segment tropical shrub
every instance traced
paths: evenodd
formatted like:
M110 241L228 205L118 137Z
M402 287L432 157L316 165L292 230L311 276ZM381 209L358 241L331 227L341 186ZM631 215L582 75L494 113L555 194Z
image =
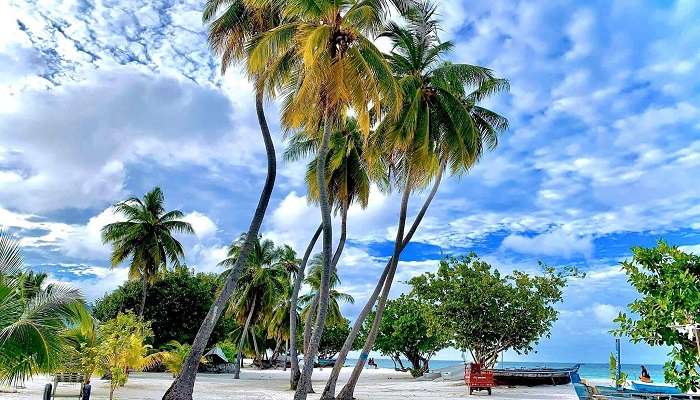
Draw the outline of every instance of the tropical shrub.
M160 356L162 363L167 371L171 373L174 378L180 375L184 362L184 361L191 351L191 346L188 344L182 344L176 341L172 341L168 343L170 348L169 350L162 352Z
M665 364L665 380L676 384L684 391L700 389L700 340L697 328L700 321L700 256L682 251L676 247L661 241L653 248L634 247L632 259L623 261L621 265L633 287L640 293L641 297L629 304L628 307L634 317L621 313L616 320L620 327L613 332L619 335L628 335L634 343L643 342L653 346L665 345L670 348L669 359Z
M147 357L149 346L145 343L153 334L149 322L145 322L139 317L130 312L126 313L119 313L116 318L106 321L101 328L99 343L97 350L97 372L110 376L110 389L109 396L111 400L117 387L124 386L128 379L129 370L140 370L158 361L158 357Z

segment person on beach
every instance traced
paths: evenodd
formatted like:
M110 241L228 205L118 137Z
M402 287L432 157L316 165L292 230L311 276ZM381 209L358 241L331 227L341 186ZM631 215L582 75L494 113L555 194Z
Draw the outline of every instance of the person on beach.
M378 366L375 361L374 358L370 358L368 361L368 366L373 367L376 369L378 368Z
M651 383L651 378L647 370L643 364L641 367L641 373L640 380L643 382Z

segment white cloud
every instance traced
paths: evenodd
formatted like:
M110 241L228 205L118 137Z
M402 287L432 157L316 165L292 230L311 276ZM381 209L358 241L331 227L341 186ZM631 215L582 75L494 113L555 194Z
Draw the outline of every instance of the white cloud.
M607 325L611 325L613 321L619 314L622 310L621 307L609 304L594 304L592 307L592 312L599 323Z
M216 233L217 227L216 225L209 217L202 213L195 211L188 213L184 216L183 220L191 224L195 232L195 235L200 239L210 237Z
M553 255L558 256L569 257L576 254L580 254L586 256L590 256L593 249L592 237L581 236L571 232L566 232L562 229L558 229L553 231L540 234L532 237L528 237L515 234L511 234L504 239L501 245L502 248L512 250L526 254Z
M262 145L259 140L248 139L255 123L251 115L236 113L227 98L219 91L171 77L146 75L132 68L120 68L91 74L81 83L67 85L48 91L27 91L18 96L19 111L0 117L0 139L5 150L3 158L13 168L7 171L1 164L2 180L12 180L0 193L0 204L30 212L103 206L125 196L126 167L132 163L151 159L164 166L198 165L213 169L220 165L239 166L256 173L260 170Z

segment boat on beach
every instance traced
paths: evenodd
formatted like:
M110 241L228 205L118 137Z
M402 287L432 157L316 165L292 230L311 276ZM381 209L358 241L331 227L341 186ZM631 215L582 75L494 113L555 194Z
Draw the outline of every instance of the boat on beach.
M644 393L650 393L673 394L682 394L682 391L675 386L666 384L659 384L649 383L637 381L632 381L631 386L633 390Z
M578 381L578 371L581 364L577 364L567 368L509 368L493 369L493 375L497 385L519 386L556 385L568 384L574 381Z

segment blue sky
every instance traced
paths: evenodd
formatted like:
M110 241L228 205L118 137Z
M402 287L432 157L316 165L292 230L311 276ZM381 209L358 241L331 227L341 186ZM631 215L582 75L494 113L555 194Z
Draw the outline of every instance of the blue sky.
M700 252L700 52L700 3L693 1L502 1L440 1L445 38L456 42L451 61L484 65L511 81L511 91L487 104L510 119L511 127L496 150L485 157L466 177L447 179L400 266L394 296L407 288L402 282L416 274L434 269L441 255L475 251L505 272L516 268L534 272L538 259L555 266L575 265L588 273L587 279L571 282L550 339L543 340L536 353L526 356L506 355L506 359L605 362L613 347L611 319L636 296L617 266L633 245L653 245L659 238ZM235 69L222 78L206 44L199 0L164 0L147 2L128 0L11 0L0 6L0 224L21 238L29 266L48 272L53 280L74 282L92 300L126 280L125 269L108 269L108 249L99 242L99 228L114 219L110 205L131 195L140 195L158 184L165 190L169 208L182 208L198 235L184 238L188 264L202 271L216 271L227 245L247 226L264 177L265 161L254 113L250 83ZM373 191L368 210L350 210L349 244L339 266L344 289L358 299L344 311L354 317L382 269L393 235L398 198ZM264 235L302 250L320 216L305 200L304 163L280 163L278 181L263 229ZM625 345L627 362L663 362L664 349ZM279 153L284 148L274 102L266 106ZM439 356L454 360L460 355L450 349ZM421 205L422 193L411 204L412 214Z

